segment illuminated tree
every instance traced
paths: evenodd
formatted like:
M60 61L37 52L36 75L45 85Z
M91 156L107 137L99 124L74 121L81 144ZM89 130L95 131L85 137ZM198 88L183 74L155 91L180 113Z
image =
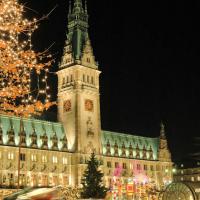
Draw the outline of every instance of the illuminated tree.
M19 4L17 0L0 0L0 113L2 113L26 117L30 116L31 114L36 115L49 108L52 104L50 101L50 96L48 93L49 87L47 84L47 73L53 61L47 51L36 53L32 48L32 41L31 43L32 34L37 28L38 20L34 19L32 20L24 19L23 15L24 9L23 5Z

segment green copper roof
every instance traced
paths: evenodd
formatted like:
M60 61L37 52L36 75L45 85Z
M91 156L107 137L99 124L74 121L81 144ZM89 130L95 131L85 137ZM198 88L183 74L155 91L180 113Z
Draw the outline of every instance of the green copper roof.
M31 147L31 136L34 132L34 130L35 130L37 141L37 148L41 148L42 142L42 141L41 137L45 135L46 134L48 138L48 149L51 149L52 145L52 137L55 135L58 141L57 143L58 145L58 149L61 150L64 144L63 143L65 138L66 138L65 134L64 129L61 123L56 123L39 120L34 119L24 118L23 120L22 118L23 129L25 133L26 141L26 145L27 147ZM12 116L0 115L0 133L2 130L2 133L3 137L2 137L4 146L5 145L7 145L9 136L9 132L12 128L14 131L14 146L18 146L19 144L20 123L20 119L21 118Z
M149 152L150 148L152 149L153 153L153 159L156 160L158 159L158 155L157 154L159 146L159 138L153 138L138 136L127 134L120 133L116 132L106 131L103 130L101 135L103 154L106 155L106 150L108 142L109 142L111 149L111 156L114 156L114 147L116 143L118 147L119 156L121 156L122 152L122 147L124 144L126 151L126 156L129 157L129 150L130 144L133 148L133 159L136 155L136 149L137 145L138 145L140 153L140 158L138 159L143 159L142 156L144 146L147 151L147 159L149 159Z

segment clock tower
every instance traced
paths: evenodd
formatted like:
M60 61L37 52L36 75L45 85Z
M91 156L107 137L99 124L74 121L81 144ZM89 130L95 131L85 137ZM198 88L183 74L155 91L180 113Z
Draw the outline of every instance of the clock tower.
M94 56L93 51L88 33L88 20L87 5L83 6L82 0L74 0L73 6L69 5L68 24L68 28L67 39L65 44L63 56L57 73L58 77L58 120L63 124L67 137L69 150L80 155L89 155L94 151L97 155L101 155L100 133L101 131L100 114L99 85L99 78L100 72Z

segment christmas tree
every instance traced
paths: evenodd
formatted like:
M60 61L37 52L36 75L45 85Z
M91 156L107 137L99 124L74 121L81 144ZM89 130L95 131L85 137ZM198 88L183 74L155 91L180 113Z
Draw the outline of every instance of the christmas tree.
M103 174L99 169L100 163L95 156L95 155L96 154L92 153L89 161L87 161L87 168L84 173L82 180L83 189L81 194L82 198L94 198L98 199L99 198L104 198L106 195L107 189L104 185L103 187L102 179L104 175Z
M37 29L37 19L30 20L23 18L24 10L24 5L19 4L17 0L0 0L0 113L13 115L17 116L28 117L32 114L34 115L39 114L43 111L49 108L52 104L50 101L50 95L48 94L49 88L47 84L47 75L49 68L52 64L53 60L47 51L37 53L33 50L31 41L33 32Z

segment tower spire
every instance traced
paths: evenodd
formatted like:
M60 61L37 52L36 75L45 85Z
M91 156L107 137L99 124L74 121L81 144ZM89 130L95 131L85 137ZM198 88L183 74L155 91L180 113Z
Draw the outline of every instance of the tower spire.
M88 31L88 26L89 28L88 21L88 20L87 0L84 1L84 5L82 0L74 0L73 3L73 9L71 6L71 0L70 0L69 4L68 25L67 41L65 46L64 49L64 53L59 68L66 68L72 65L73 64L81 63L88 66L90 65L91 68L93 68L97 69L98 67L93 54L93 50L90 41Z
M160 130L160 138L162 139L166 139L165 128L165 126L162 120L160 126L161 127Z
M82 0L74 0L73 12L76 13L83 13L83 9Z
M71 6L71 0L69 2L69 11L68 15L72 14L71 13L71 9L72 11Z
M85 0L85 13L88 14L87 7L87 0Z

